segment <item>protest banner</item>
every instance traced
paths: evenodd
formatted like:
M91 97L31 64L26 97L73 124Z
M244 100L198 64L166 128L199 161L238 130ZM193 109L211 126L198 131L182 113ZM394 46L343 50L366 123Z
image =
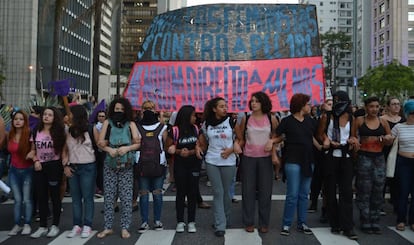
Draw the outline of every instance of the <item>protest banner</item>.
M315 5L279 4L215 4L190 7L168 12L155 17L140 50L137 55L137 60L130 74L127 87L124 92L124 96L129 99L135 109L139 109L142 102L149 99L155 101L159 110L178 110L183 104L191 104L196 106L197 111L202 111L206 101L216 96L225 97L229 103L229 112L249 111L247 103L251 93L258 91L266 92L271 98L274 110L284 110L289 108L290 97L295 93L305 93L311 95L313 104L321 104L324 99L325 83L323 73L323 68Z

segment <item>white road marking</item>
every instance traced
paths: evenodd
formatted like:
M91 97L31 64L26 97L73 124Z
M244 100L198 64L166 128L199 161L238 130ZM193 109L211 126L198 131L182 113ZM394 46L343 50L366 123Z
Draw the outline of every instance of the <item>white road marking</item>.
M311 228L312 231L314 235L317 239L322 245L358 245L358 242L357 242L346 237L342 235L336 234L332 234L330 231L330 227L326 227L328 228Z
M63 244L68 245L77 245L84 244L90 239L95 236L95 234L98 232L95 230L93 230L91 234L88 238L81 238L80 236L76 236L72 238L67 238L66 235L71 231L65 231L62 233L56 238L51 242L50 241L49 245L59 245Z

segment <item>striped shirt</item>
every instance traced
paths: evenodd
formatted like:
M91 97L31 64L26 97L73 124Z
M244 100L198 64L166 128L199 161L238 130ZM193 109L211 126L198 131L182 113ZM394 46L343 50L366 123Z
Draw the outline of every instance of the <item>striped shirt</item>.
M399 151L403 152L414 153L414 125L410 125L406 123L399 123L393 127L391 131L393 136L394 136L398 137L399 149Z

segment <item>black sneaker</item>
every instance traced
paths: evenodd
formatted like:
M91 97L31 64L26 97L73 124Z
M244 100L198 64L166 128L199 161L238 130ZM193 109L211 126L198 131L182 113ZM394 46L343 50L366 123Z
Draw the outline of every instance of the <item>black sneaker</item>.
M305 224L300 225L302 226L298 226L298 228L297 228L299 232L302 232L307 235L312 235L313 233L311 229Z
M373 232L372 228L370 227L363 226L362 228L361 226L361 231L367 234L372 234Z
M331 229L331 233L336 234L340 234L341 230L340 228L336 227L332 227Z
M347 237L352 240L358 240L358 236L356 234L353 229L349 229L351 230L344 231L343 234Z
M371 228L372 232L372 233L380 235L381 233L382 235L382 231L380 227L373 227Z
M154 230L159 231L163 230L163 224L159 221L155 221L154 228Z
M141 234L146 232L146 231L150 229L150 226L145 222L142 224L141 225L138 231L140 234L141 232Z
M223 237L225 235L225 231L220 230L216 230L218 231L215 231L215 236L219 237Z
M287 226L283 226L282 230L280 234L281 235L285 236L289 236L290 234L289 227Z
M317 211L317 207L315 203L313 201L307 211L309 213L315 213Z

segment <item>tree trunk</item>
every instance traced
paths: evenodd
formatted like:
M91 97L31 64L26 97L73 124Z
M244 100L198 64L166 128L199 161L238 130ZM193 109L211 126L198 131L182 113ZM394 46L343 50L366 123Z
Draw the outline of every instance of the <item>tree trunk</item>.
M58 67L60 56L60 52L59 48L61 33L62 18L63 12L63 7L66 6L67 0L56 0L54 24L53 42L52 61L52 78L51 76L52 81L55 81L59 79L59 72Z
M98 100L99 78L99 70L100 50L101 34L102 16L102 12L103 0L95 0L94 20L93 39L93 50L92 55L93 53L92 75L92 95Z

